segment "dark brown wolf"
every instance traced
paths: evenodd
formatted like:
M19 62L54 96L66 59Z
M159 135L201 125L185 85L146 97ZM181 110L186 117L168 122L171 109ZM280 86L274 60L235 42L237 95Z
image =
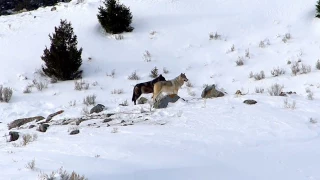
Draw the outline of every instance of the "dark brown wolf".
M134 86L133 93L132 101L133 101L136 106L136 101L141 95L142 94L153 93L154 85L156 83L160 81L166 81L166 79L160 74L159 76L151 81L146 82L137 84Z

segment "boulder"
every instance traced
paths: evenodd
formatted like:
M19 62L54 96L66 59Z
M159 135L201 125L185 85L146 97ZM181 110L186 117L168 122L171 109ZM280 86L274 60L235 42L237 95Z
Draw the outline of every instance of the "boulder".
M257 102L257 101L250 99L246 100L242 103L244 103L250 105L258 103Z
M164 108L166 108L167 107L169 103L173 103L177 102L180 98L177 94L173 94L171 95L167 95L155 102L153 107L157 109Z
M10 137L9 142L10 142L18 140L19 136L19 133L15 131L10 131L9 133Z
M148 99L144 98L145 97L140 97L138 100L138 104L144 104L148 102Z
M113 120L114 119L108 118L107 118L103 120L103 123L107 123Z
M48 124L41 124L38 129L40 132L46 132L48 128L50 125Z
M51 10L52 11L56 11L58 9L56 7L52 7Z
M102 112L105 108L105 106L101 104L97 104L97 105L93 107L90 111L90 114L94 113L98 113Z
M80 134L79 133L81 132L77 129L72 131L71 130L70 135Z
M210 86L207 86L202 92L201 97L204 98L210 98L223 97L224 95L224 93L216 89L214 84Z

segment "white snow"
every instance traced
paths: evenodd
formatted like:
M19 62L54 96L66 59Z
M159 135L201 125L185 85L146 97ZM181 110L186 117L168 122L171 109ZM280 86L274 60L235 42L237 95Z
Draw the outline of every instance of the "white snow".
M320 97L319 82L320 72L314 67L319 57L320 20L314 18L316 1L312 0L154 0L121 0L120 2L130 7L133 17L134 32L123 34L124 40L117 40L111 35L104 33L97 20L98 7L103 4L98 0L89 0L77 5L75 0L70 3L57 4L57 11L50 11L51 7L41 8L37 10L9 16L0 16L0 85L13 88L13 97L9 103L0 103L0 159L1 179L23 180L36 179L41 172L48 174L62 167L69 172L74 171L90 179L99 180L161 180L165 179L184 180L210 180L214 179L233 180L268 180L272 179L309 180L320 179L319 165L320 159L320 123L311 123L310 118L320 121L319 106ZM36 72L44 64L40 57L43 53L45 46L50 46L49 34L54 33L54 27L59 25L60 19L66 19L71 22L78 39L78 46L83 48L82 59L83 80L91 85L88 90L74 91L74 81L61 82L50 84L42 92L33 88L31 93L25 94L22 90L35 79L46 81ZM95 93L98 102L108 107L103 113L118 112L110 127L100 119L82 122L79 126L80 134L71 137L68 132L77 125L51 125L46 133L42 133L32 129L11 129L22 134L38 134L38 139L25 146L15 148L14 142L7 142L9 131L6 124L16 119L41 115L45 117L54 112L64 109L64 113L53 118L53 123L65 118L80 117L85 106L82 102L84 97ZM184 72L194 87L188 89L185 84L178 94L189 102L170 104L168 108L150 111L150 104L134 106L131 101L133 85L150 80L149 73L155 65L167 80L174 78ZM229 94L224 97L204 100L199 98L205 84L216 84ZM299 61L312 67L310 73L293 76L287 61ZM293 91L297 93L286 97L269 96L267 89L274 83L284 85L284 91ZM263 70L266 75L265 79L258 81L248 77L250 72L257 73ZM270 71L276 67L286 69L286 74L276 77L271 76ZM127 80L127 78L134 70L142 78L138 81ZM296 109L284 108L284 99L291 103L296 102ZM221 34L221 40L209 40L209 33ZM258 104L249 106L242 103L247 99L257 100ZM143 56L146 50L151 53L151 62L145 62ZM236 66L235 62L239 56L244 58L244 66ZM121 120L134 121L134 125L120 126ZM306 87L314 93L314 100L308 100ZM35 170L30 170L25 166L35 159ZM265 40L271 43L264 48L259 48L259 42ZM245 93L249 90L248 95L240 96L233 95L238 89ZM282 39L286 33L290 33L291 38L285 44ZM113 89L122 89L124 94L110 94ZM266 90L261 94L255 93L255 87L261 87ZM118 105L126 100L130 105L125 107ZM243 57L248 48L250 52L250 58ZM161 72L164 67L170 71L167 75ZM115 78L107 76L115 69ZM195 92L196 97L191 97L187 91ZM228 52L233 44L235 48L235 52ZM72 101L76 101L75 107L68 104ZM151 94L142 95L151 99ZM116 133L111 132L118 128Z

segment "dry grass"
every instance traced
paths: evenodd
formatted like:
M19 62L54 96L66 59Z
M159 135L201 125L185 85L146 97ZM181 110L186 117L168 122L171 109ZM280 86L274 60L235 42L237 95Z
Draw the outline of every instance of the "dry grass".
M96 95L92 94L94 95L89 95L84 98L83 100L83 104L87 105L87 106L91 105L95 105Z

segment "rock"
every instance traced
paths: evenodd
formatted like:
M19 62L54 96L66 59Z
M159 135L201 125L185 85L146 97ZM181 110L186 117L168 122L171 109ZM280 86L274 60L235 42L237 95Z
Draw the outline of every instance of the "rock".
M257 101L249 99L250 100L245 100L243 103L250 105L258 103L257 102Z
M78 129L76 130L74 130L70 132L70 135L73 135L81 133L80 132Z
M40 125L38 130L41 132L46 132L48 128L50 125L48 124L42 124Z
M97 104L97 105L93 107L90 111L90 114L94 113L98 113L102 112L105 108L105 106L101 104Z
M30 129L34 128L36 126L34 125L30 125L29 128Z
M224 93L215 89L215 85L214 84L210 86L207 86L202 92L201 97L204 98L210 98L223 97L224 95Z
M169 102L172 103L173 103L177 102L180 98L177 94L173 94L171 95L167 95L159 100L155 102L153 107L157 109L164 108L166 108L168 106Z
M104 118L103 123L107 123L113 120L114 119L108 118L106 119L105 120Z
M51 10L52 11L54 11L58 9L56 7L52 7Z
M148 102L148 99L144 98L145 97L140 97L138 100L138 104L144 104Z
M123 120L119 123L125 123L125 121Z
M10 137L9 142L15 141L19 139L19 133L15 131L10 131L9 133Z

